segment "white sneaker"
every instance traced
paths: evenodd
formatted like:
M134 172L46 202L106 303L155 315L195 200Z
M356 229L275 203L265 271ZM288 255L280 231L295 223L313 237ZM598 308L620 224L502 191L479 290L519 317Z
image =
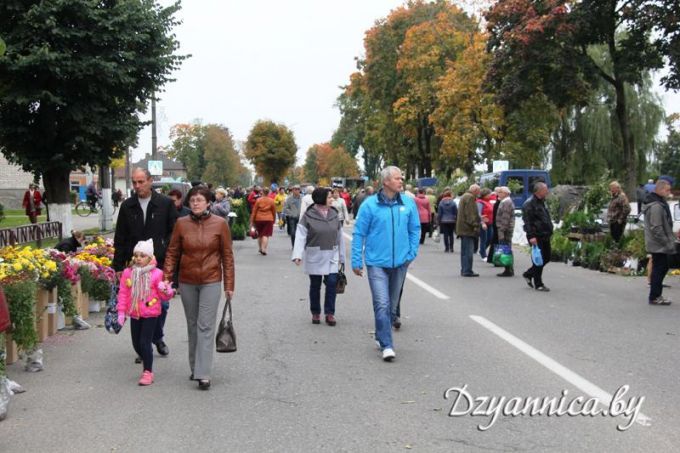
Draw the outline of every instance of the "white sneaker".
M395 357L395 353L393 349L391 348L385 348L382 352L382 357L384 361L391 362Z

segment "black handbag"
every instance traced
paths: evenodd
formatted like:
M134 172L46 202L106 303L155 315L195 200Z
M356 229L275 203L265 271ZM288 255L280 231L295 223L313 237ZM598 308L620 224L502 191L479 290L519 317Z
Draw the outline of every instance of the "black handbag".
M342 294L345 292L345 288L347 284L347 280L346 276L344 272L344 263L339 266L336 284L336 294Z
M227 298L223 311L222 318L220 322L216 337L216 351L222 353L228 353L237 351L236 336L233 326L231 303L231 298ZM229 313L229 318L226 320L227 309Z

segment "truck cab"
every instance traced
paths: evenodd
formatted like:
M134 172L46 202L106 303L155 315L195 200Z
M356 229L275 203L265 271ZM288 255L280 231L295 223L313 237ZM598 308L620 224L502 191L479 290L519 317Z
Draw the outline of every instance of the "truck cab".
M521 169L515 169L483 174L479 180L479 185L483 187L487 187L493 190L497 186L507 186L511 191L511 197L516 208L521 210L522 204L533 194L533 187L536 182L545 182L550 189L552 187L549 173L545 170Z

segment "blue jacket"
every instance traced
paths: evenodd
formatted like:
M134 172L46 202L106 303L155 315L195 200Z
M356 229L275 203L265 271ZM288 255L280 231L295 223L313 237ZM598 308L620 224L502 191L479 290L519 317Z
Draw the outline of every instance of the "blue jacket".
M439 204L438 209L438 219L439 223L455 223L457 219L457 214L458 210L456 205L452 198L448 197L442 199Z
M358 213L353 232L352 251L352 269L363 269L363 261L369 266L388 268L395 268L412 261L416 258L418 250L420 237L420 221L416 205L412 197L403 197L399 194L392 200L387 200L381 190L375 195L366 198L362 203Z

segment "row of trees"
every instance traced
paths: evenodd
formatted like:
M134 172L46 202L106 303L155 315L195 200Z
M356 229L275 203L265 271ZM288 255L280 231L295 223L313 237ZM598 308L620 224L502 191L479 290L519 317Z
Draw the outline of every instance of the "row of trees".
M284 125L267 120L259 120L252 128L245 143L242 156L236 148L231 134L226 127L214 124L203 125L199 123L189 124L178 124L172 127L171 132L172 143L166 150L169 156L182 162L187 170L187 175L190 180L199 180L217 185L231 186L240 185L245 186L250 183L250 171L241 163L241 157L249 160L265 184L276 183L297 183L305 181L329 185L332 176L354 177L359 176L360 170L355 159L341 146L333 146L329 143L314 144L308 149L304 166L295 166L298 147L293 132Z
M169 156L183 163L187 171L188 180L199 180L218 186L224 186L247 185L250 181L250 172L241 162L241 158L235 146L233 138L228 128L217 124L178 124L172 127L170 135L172 143L166 150Z
M542 167L552 160L555 179L561 182L589 183L607 169L626 182L628 190L644 175L652 154L660 145L654 141L665 118L660 99L653 92L650 71L667 67L668 75L661 81L668 90L680 88L677 49L680 43L678 2L669 0L585 0L578 2L563 0L504 0L485 2L484 24L448 0L429 2L414 0L393 11L365 33L365 56L357 61L357 69L337 101L342 118L330 144L343 146L353 157L362 152L366 171L371 177L387 162L405 167L408 177L452 174L457 168L470 175L479 163L489 167L494 159L509 159L514 167Z

